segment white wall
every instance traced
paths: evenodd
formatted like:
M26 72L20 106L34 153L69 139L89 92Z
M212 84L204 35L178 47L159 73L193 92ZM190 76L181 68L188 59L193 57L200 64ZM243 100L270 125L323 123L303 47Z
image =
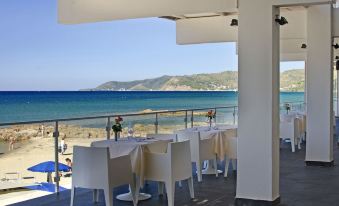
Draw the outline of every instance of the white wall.
M333 132L332 121L333 103L332 99L333 77L333 69L332 64L333 60L332 55L332 45L331 18L332 18L330 5L323 5L321 6L311 6L308 10L308 22L307 26L308 30L308 47L306 72L307 84L307 133L306 156L306 161L327 162L333 161Z
M339 8L335 9L333 11L333 34L335 37L339 37Z

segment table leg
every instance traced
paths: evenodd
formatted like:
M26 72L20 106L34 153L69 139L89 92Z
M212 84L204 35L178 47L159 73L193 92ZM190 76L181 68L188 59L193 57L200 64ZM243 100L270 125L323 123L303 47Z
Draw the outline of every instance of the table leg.
M121 194L116 197L116 199L123 201L130 201L132 202L133 200L131 190L129 185L129 192L127 193ZM144 193L139 193L138 201L141 201L149 199L152 197L150 194Z
M215 175L214 167L213 164L213 160L207 160L209 161L204 161L204 166L206 167L202 170L202 174L209 175L213 175L211 174ZM219 174L223 172L221 170L217 170Z

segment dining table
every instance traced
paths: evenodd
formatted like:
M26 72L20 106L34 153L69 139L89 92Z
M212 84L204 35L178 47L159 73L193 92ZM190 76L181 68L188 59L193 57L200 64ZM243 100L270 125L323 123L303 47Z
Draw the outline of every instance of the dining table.
M200 138L203 139L207 139L212 138L213 140L213 149L217 157L220 161L223 161L227 155L228 157L233 156L235 150L237 149L231 147L235 144L230 144L231 138L237 137L237 125L221 125L223 126L205 127L195 127L176 131L176 133L185 132L200 132ZM206 174L207 175L211 174L215 174L215 171L212 165L214 165L213 164L212 160L206 160L208 161L204 161L204 169L202 170L202 174ZM222 173L222 171L217 169L218 173ZM231 157L232 159L236 159L236 157ZM179 141L183 141L184 139L180 140L179 138Z
M135 183L136 189L142 188L144 184L145 161L145 157L144 152L150 152L154 151L158 153L161 152L166 153L168 142L169 144L170 140L159 140L155 138L149 137L150 138L142 137L136 137L138 138L133 138L119 139L119 141L111 140L113 139L92 142L90 147L105 147L109 148L110 154L110 158L114 158L126 155L130 155L131 159L132 172L134 173L135 177ZM116 198L123 201L133 201L131 190L127 193L118 195ZM146 193L139 193L139 200L146 200L152 197L151 195Z

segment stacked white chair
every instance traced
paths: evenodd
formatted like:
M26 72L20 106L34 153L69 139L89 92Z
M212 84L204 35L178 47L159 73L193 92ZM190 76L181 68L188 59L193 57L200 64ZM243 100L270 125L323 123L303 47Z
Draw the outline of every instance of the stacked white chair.
M290 139L292 152L295 152L295 146L298 145L298 149L301 149L301 121L297 118L293 119L291 120L293 121L284 121L280 122L280 138L284 140L286 139Z
M137 201L135 193L135 189L132 172L130 156L121 156L116 158L110 159L109 149L107 148L86 147L74 146L74 151L72 171L72 181L71 202L71 206L73 206L75 197L76 188L83 188L94 189L94 202L97 202L99 196L98 189L104 189L105 200L106 206L113 206L113 188L119 186L127 184L131 184L131 191L133 195L133 199L134 205L137 205Z
M191 157L192 162L196 164L198 180L198 182L202 182L202 165L205 160L213 160L213 165L216 176L218 178L217 161L216 155L213 149L213 139L209 138L210 139L201 139L201 135L200 132L179 132L177 135L179 141L185 139L190 139Z
M165 184L169 206L174 206L174 201L175 185L176 181L188 180L188 184L190 192L191 198L194 199L194 193L192 171L192 167L190 153L190 145L188 140L183 142L169 143L166 153L161 153L145 152L145 160L146 164L145 169L145 175L144 173L145 180L155 181L159 181L159 192L163 194L163 183Z

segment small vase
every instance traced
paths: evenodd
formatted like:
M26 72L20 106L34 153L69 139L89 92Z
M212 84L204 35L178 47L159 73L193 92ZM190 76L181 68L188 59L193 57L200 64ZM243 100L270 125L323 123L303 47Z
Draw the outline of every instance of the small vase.
M119 137L118 133L119 132L114 132L115 141L118 141L118 135Z

